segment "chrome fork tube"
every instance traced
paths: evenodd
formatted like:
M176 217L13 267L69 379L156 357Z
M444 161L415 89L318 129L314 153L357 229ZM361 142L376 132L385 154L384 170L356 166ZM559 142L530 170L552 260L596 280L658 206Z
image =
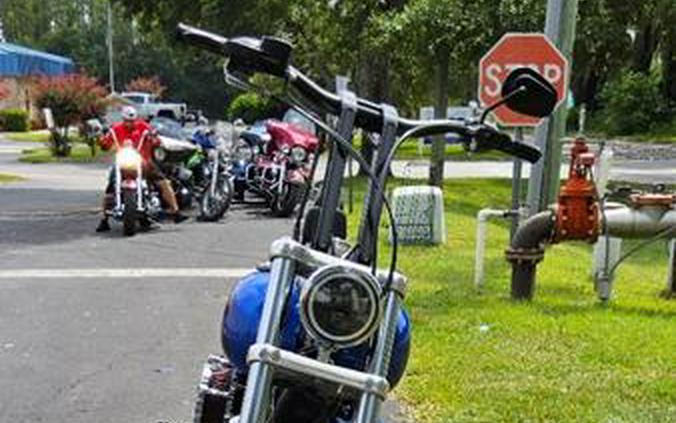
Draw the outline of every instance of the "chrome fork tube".
M390 359L395 338L399 314L400 302L399 294L395 290L390 290L387 295L386 300L386 307L381 325L379 329L378 339L369 372L386 378L389 369ZM356 423L371 423L376 422L379 416L382 403L382 399L373 393L363 393L360 400Z
M218 182L218 179L219 159L217 156L217 158L212 161L214 161L213 165L211 183L210 190L210 194L213 198L215 195L216 186Z
M121 172L119 164L116 161L115 168L115 194L116 208L119 210L121 207Z
M137 188L136 186L137 192L137 210L142 210L146 207L143 203L143 199L142 190L143 190L142 183L143 182L142 167L141 163L140 162L137 166Z
M275 345L280 331L280 323L290 285L293 279L294 271L294 261L288 258L279 257L272 260L270 278L257 335L256 344L271 344ZM269 407L269 398L272 379L272 369L269 364L255 362L250 365L239 423L260 423Z
M278 190L278 194L280 197L283 193L283 190L285 182L286 172L286 162L282 162L280 166L279 180L278 182L279 184L277 188Z

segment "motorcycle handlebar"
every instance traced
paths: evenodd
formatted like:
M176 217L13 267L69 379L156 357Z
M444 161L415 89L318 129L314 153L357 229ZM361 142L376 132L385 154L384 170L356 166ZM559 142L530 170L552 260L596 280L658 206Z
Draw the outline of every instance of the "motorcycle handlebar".
M274 38L262 38L240 37L229 39L207 31L184 24L179 24L177 30L178 37L196 46L228 57L230 61L228 66L232 69L248 72L260 72L286 78L289 82L302 96L329 114L339 115L342 108L342 101L340 96L323 88L299 70L288 64L291 47L282 41ZM453 132L463 136L472 137L478 145L478 149L487 148L496 149L531 162L537 161L541 155L539 149L526 144L512 141L510 137L486 125L475 125L475 128L464 122L448 120L421 120L397 118L397 130L399 135L407 133L411 136L429 136ZM381 106L362 98L357 98L355 125L369 132L381 132L384 122L384 117ZM483 133L481 137L475 135Z

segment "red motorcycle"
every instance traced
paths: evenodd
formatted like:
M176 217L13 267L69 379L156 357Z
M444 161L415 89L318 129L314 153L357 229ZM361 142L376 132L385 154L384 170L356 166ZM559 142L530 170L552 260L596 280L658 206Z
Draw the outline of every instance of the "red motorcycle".
M269 135L263 148L262 154L254 158L253 175L249 178L256 192L265 197L274 215L281 217L286 217L292 214L300 202L307 187L312 163L320 142L315 135L297 125L275 120L267 120L265 124L266 130Z

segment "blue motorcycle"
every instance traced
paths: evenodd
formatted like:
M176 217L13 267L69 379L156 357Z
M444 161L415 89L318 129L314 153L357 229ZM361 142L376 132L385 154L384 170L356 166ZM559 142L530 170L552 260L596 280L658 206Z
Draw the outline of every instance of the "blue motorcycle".
M446 120L418 121L398 117L395 107L370 102L347 91L336 94L327 91L289 64L291 46L276 38L226 38L184 25L179 25L179 32L185 40L228 57L227 80L239 87L251 87L244 78L256 72L284 78L294 93L291 103L300 96L324 112L339 116L335 130L298 105L295 109L312 121L333 139L322 191L317 202L296 222L293 237L279 239L270 247L270 264L253 272L236 283L227 302L223 316L222 343L225 355L211 355L203 369L194 416L195 423L341 423L346 422L373 423L381 420L381 405L402 377L408 360L411 336L410 320L401 305L406 293L406 278L396 271L396 227L384 193L389 167L397 147L408 138L452 132L460 134L470 150L498 149L534 163L541 157L537 148L517 142L483 122L488 112L503 104L518 112L539 116L549 115L556 101L556 93L542 77L528 69L514 71L504 84L502 101L486 110L480 121L462 122ZM369 179L355 246L349 246L335 235L342 218L339 208L340 196L348 155L352 156L367 174ZM378 228L383 207L390 219L393 245L389 269L377 270ZM355 127L380 134L373 162L369 164L353 149L349 140Z
M247 191L261 196L263 195L257 183L257 175L255 169L255 160L257 156L263 153L265 144L271 139L262 121L257 123L238 132L237 140L234 146L233 158L231 162L231 172L233 176L233 185L234 199L241 202L245 201L245 195Z

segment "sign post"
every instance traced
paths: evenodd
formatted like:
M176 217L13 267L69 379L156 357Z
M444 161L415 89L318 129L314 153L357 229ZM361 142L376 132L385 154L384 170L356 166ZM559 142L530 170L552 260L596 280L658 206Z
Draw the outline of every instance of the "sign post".
M544 123L537 128L535 135L536 146L543 152L543 158L533 166L529 183L528 202L531 214L543 210L555 199L559 184L561 161L561 139L565 132L565 126L567 111L565 107L559 107ZM564 57L571 58L573 49L578 0L548 0L545 28L545 33L563 53Z
M534 33L506 33L482 58L479 65L480 69L478 98L484 107L489 106L500 100L503 82L512 70L522 67L528 67L538 72L553 85L557 93L557 107L564 101L567 88L567 60L549 40L544 34ZM517 141L523 141L523 127L537 127L543 119L519 114L505 107L498 107L493 114L497 122L504 126L516 128L516 137ZM511 235L513 236L518 225L520 200L520 190L522 167L521 159L515 158L513 167L512 184L512 218Z

